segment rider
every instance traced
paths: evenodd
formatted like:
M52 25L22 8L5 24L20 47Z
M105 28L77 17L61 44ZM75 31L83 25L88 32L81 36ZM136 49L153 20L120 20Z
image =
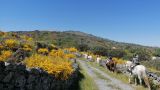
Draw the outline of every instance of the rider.
M132 61L135 66L140 64L139 59L139 57L136 53L133 57Z
M109 60L109 62L112 61L112 57L110 55Z

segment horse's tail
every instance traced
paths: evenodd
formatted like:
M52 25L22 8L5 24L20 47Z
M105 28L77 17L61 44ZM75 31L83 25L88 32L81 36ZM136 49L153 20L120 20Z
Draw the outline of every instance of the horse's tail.
M150 90L151 90L151 89L148 77L145 71L143 74L143 78L145 83L149 89Z

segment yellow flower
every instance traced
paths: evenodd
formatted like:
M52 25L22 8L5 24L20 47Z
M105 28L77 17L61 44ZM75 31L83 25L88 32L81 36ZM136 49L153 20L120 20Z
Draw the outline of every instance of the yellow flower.
M65 55L63 50L61 49L57 50L53 50L48 54L51 56L58 57L65 58Z
M119 64L124 64L125 62L125 60L116 58L114 56L113 60L114 60Z
M30 51L28 52L32 51L32 49L31 45L27 44L24 44L22 47L23 50L26 51Z
M69 62L65 59L63 59L59 57L46 56L37 54L35 54L30 57L25 59L24 62L25 63L27 67L32 68L38 67L41 68L46 71L50 74L54 75L56 78L65 80L66 79L72 74L73 70L72 65L71 67L71 62Z
M3 45L0 45L0 49L3 49Z
M8 48L12 48L18 45L18 41L17 41L13 39L9 39L5 40L4 44L5 42L5 46L10 47Z
M38 53L43 54L44 54L48 53L48 49L46 48L40 48L39 50L38 48Z
M71 59L77 57L73 54L66 54L65 57L67 59Z
M71 52L77 52L78 50L76 48L72 47L67 49Z
M8 50L9 51L2 51L0 57L0 61L4 61L8 58L11 57L12 53L12 52Z

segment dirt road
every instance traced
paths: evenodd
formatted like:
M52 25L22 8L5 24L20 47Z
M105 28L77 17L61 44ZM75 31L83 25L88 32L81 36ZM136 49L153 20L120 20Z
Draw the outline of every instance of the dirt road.
M94 79L94 81L99 89L100 90L134 90L133 87L129 86L131 85L126 84L119 80L112 77L100 70L96 68L95 68L92 66L88 64L84 61L80 60L77 61L80 62L80 63L83 68L83 69L87 71L89 76Z

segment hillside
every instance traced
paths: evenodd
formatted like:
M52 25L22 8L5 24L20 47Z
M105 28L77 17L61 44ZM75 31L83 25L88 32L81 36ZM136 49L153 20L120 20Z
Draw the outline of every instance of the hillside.
M89 34L83 32L77 31L65 31L61 32L57 31L42 31L37 30L33 31L19 31L13 32L11 33L16 33L20 35L22 35L24 34L29 36L33 38L35 41L47 43L53 43L59 47L65 48L66 47L76 47L81 51L90 51L96 54L99 54L105 56L111 56L122 57L126 59L128 59L132 57L135 53L142 54L145 54L143 55L142 55L142 59L151 59L149 58L155 51L156 47L142 46L142 45L126 43L113 41L113 40L106 39ZM147 56L147 57L144 56L148 55Z
M57 40L61 41L62 40L67 41L71 41L67 43L75 43L72 45L77 44L87 44L90 46L88 47L97 46L102 46L110 48L114 47L122 49L129 48L142 48L152 50L156 49L156 47L152 47L146 46L135 44L130 43L118 42L111 40L95 36L91 34L83 33L85 32L75 31L66 31L62 32L54 31L41 31L35 30L37 31L17 31L14 33L23 34L27 34L34 38L35 39L37 39L39 41L52 41ZM61 45L63 46L63 42Z

